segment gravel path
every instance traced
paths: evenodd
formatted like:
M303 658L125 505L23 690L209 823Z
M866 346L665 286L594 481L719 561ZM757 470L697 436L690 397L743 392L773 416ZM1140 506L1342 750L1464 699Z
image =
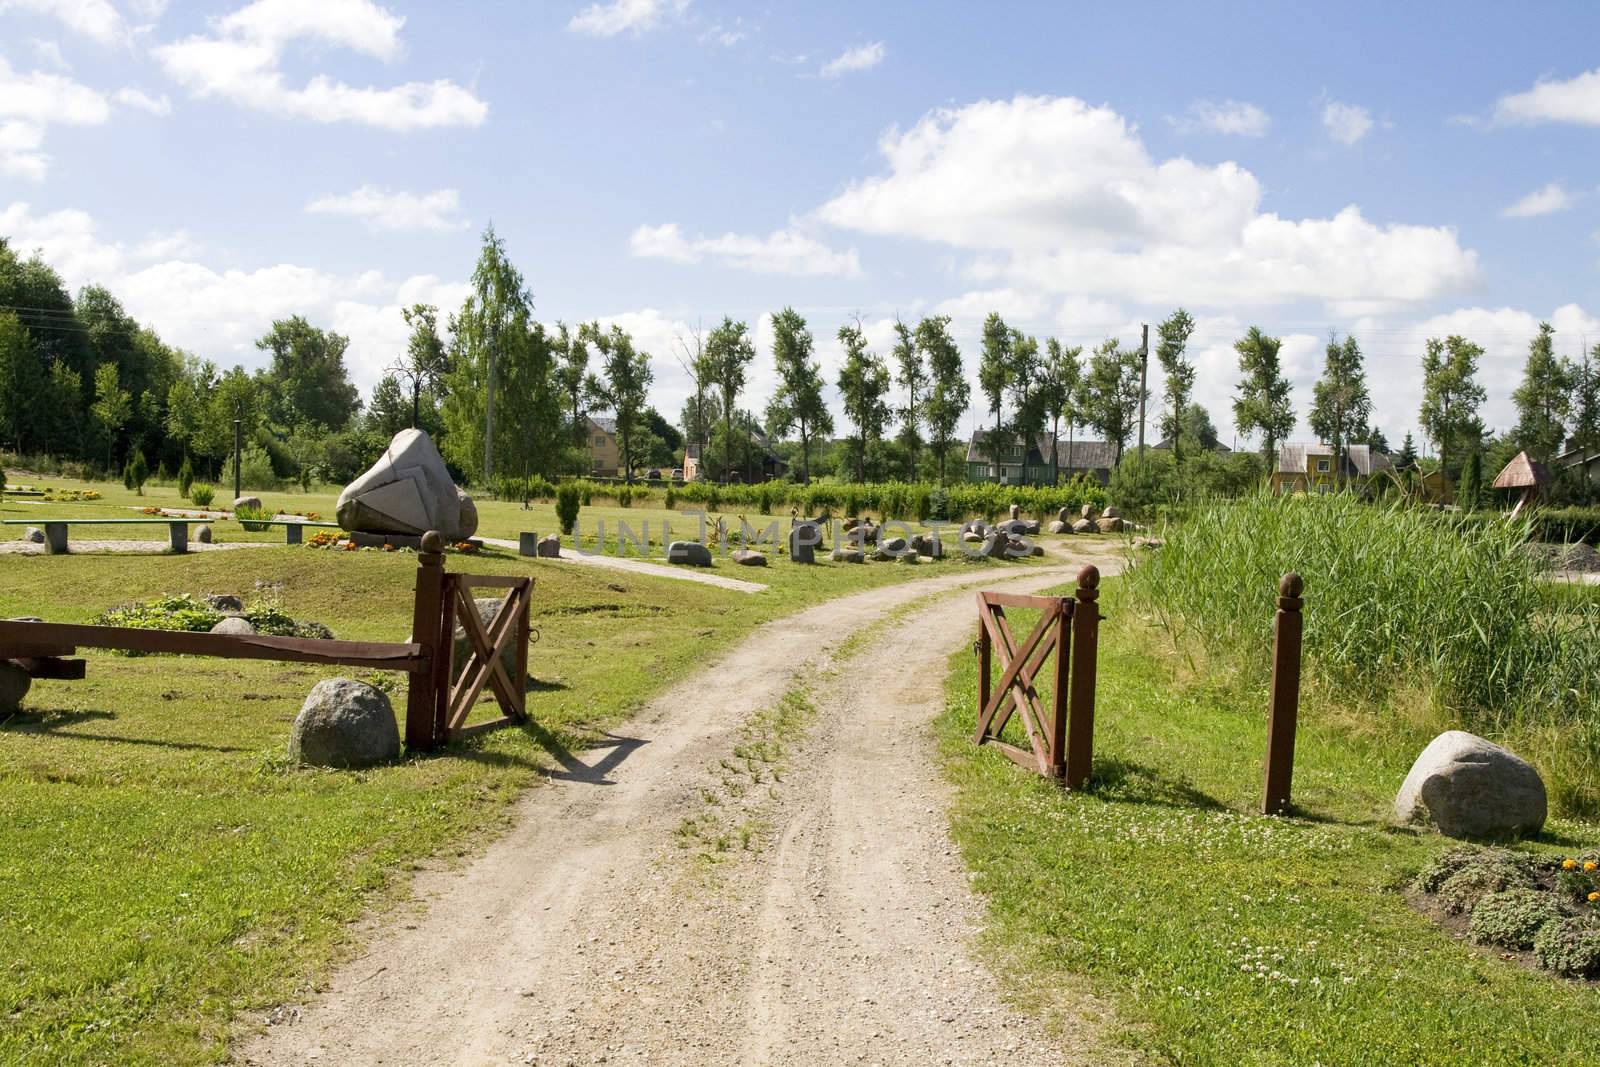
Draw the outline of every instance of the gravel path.
M422 908L370 930L371 942L308 1006L274 1010L275 1024L239 1043L235 1058L249 1064L568 1064L622 1061L661 1064L1053 1064L1082 1062L1098 1028L1094 1004L1045 994L1041 1006L1070 1020L1070 1040L1049 1036L1035 1019L1012 1012L969 949L980 911L946 829L947 788L936 771L927 723L941 708L946 660L975 630L972 587L1036 590L1066 581L1086 559L1114 572L1121 561L1097 545L1071 563L1007 574L988 569L856 593L761 627L736 649L655 700L606 747L574 758L522 801L515 827L459 870L425 872L415 881ZM727 792L727 771L749 715L771 707L798 682L808 686L819 713L778 788L765 783L736 799ZM678 833L686 819L727 813L728 803L761 820L767 846L708 864ZM846 658L835 658L846 637L865 630L871 637ZM911 614L872 630L900 607Z
M699 583L746 593L761 592L768 588L765 584L739 579L728 578L693 567L650 562L642 559L578 553L564 546L559 557L561 561ZM483 537L482 541L486 544L515 551L521 550L519 544L513 540Z

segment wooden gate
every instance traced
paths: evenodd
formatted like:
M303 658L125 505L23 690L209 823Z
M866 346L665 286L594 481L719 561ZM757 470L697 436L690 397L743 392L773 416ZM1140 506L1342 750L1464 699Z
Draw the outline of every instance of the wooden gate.
M973 741L994 746L1018 764L1063 782L1070 789L1080 789L1087 783L1091 774L1095 668L1099 614L1097 603L1099 578L1098 568L1087 566L1080 570L1075 598L1032 596L991 592L977 593L980 624L976 649L979 659L978 722ZM1005 613L1006 607L1038 610L1041 618L1019 644ZM1014 713L1019 719L1030 746L1025 749L1001 740L1001 734ZM1039 683L1048 676L1043 672L1051 653L1055 653L1049 708L1041 697ZM999 683L992 682L994 650L1001 654Z

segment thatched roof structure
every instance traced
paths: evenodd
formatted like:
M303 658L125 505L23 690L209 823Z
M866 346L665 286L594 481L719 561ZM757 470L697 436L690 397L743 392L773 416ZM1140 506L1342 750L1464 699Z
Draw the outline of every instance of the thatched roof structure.
M1543 464L1530 458L1525 451L1517 454L1502 470L1496 477L1493 483L1493 489L1518 489L1537 488L1550 484L1553 479Z

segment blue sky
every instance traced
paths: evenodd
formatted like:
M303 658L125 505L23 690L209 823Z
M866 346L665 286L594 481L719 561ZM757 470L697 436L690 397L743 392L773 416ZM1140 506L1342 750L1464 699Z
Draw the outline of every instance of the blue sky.
M1098 5L925 3L745 5L689 0L466 4L313 0L167 5L161 0L0 0L0 235L45 253L74 286L100 280L173 343L222 363L260 361L250 343L273 318L297 312L352 336L351 370L367 388L404 341L399 306L418 300L458 305L484 223L492 220L523 270L543 318L618 320L656 357L658 406L675 417L687 383L673 356L678 338L729 313L766 330L763 315L791 303L809 317L830 377L839 360L834 331L857 314L884 351L893 317L948 312L975 371L977 327L992 308L1026 331L1089 346L1110 335L1129 342L1181 302L1198 316L1199 397L1224 428L1237 371L1229 343L1253 323L1281 336L1303 417L1328 330L1354 333L1367 353L1379 420L1394 441L1415 424L1423 337L1461 331L1484 345L1489 422L1511 423L1510 395L1538 320L1554 321L1563 353L1600 342L1600 10L1585 4ZM764 343L749 400L758 409L774 381Z

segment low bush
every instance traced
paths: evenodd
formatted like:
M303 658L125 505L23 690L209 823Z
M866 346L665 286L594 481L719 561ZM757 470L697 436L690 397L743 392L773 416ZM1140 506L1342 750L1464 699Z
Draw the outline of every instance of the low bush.
M189 497L195 478L194 469L191 461L186 455L178 471L177 482L177 488L181 497Z
M92 620L97 625L177 631L206 632L222 620L222 614L205 602L186 593L155 598L147 601L127 604L111 609Z
M1561 918L1560 910L1550 894L1533 889L1513 889L1486 895L1474 907L1469 924L1469 935L1476 943L1524 950L1532 946L1536 936L1545 925Z
M297 634L296 622L275 600L268 599L255 602L246 607L244 614L246 619L259 634L275 636L293 636Z
M207 508L213 503L215 491L212 486L205 484L197 484L191 486L186 495L195 506L202 508Z
M1555 973L1572 978L1600 978L1600 925L1593 921L1579 918L1569 918L1544 925L1532 942L1534 956L1539 965Z
M571 535L575 527L580 510L582 494L579 486L571 482L563 482L557 487L556 502L556 510L558 522L562 534Z
M1471 914L1482 899L1491 895L1514 889L1532 889L1536 884L1536 879L1527 860L1492 854L1485 854L1465 864L1442 881L1437 891L1438 900L1444 910L1452 914Z
M268 507L257 507L249 505L244 505L234 508L234 516L245 530L255 532L269 528L263 523L276 517L274 510Z

